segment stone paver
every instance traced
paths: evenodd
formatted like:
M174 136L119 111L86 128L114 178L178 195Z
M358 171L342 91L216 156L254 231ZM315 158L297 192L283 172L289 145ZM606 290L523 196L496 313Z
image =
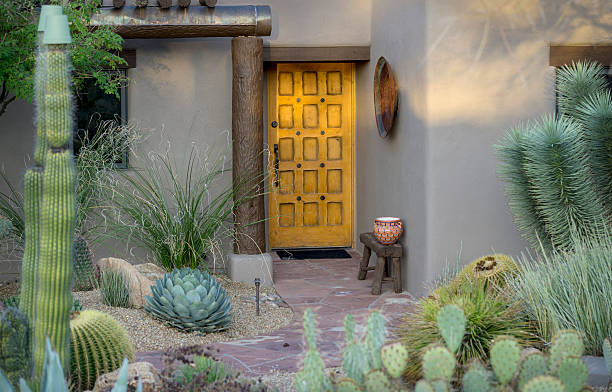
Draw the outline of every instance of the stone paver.
M382 295L376 296L370 294L374 271L369 272L366 280L357 280L360 254L351 249L351 259L297 260L280 260L274 252L274 278L276 291L294 311L294 319L289 325L266 335L213 344L214 348L219 350L218 356L225 362L232 365L245 374L253 376L263 375L273 370L277 371L292 372L299 370L304 351L302 321L304 311L308 308L312 308L318 323L318 347L327 368L341 366L342 345L344 341L343 319L348 312L352 313L358 326L363 324L372 310L379 310L387 320L387 326L392 327L403 314L412 306L413 298L409 293L394 294L392 290L392 282L384 282ZM137 353L137 360L147 360L160 367L160 353Z

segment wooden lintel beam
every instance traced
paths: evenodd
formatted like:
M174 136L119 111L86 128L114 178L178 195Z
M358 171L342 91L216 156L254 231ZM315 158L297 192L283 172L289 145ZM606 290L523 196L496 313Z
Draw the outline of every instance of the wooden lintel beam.
M612 44L603 45L574 45L550 44L549 61L549 65L552 66L559 67L580 60L589 60L596 61L605 66L612 66Z
M112 26L117 33L126 39L137 38L143 39L152 38L182 38L207 37L267 36L271 35L271 11L269 6L246 6L191 7L187 8L174 7L167 9L161 9L157 7L124 7L120 9L109 7L100 8L100 13L93 15L91 19L91 26Z
M345 62L370 61L370 46L341 46L319 47L295 47L265 46L263 55L265 62L311 62L315 61L320 62Z

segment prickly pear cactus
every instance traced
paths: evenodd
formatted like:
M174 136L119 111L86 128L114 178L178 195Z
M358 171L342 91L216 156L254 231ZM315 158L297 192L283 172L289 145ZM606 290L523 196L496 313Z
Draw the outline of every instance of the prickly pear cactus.
M518 382L519 390L523 390L525 385L532 379L536 377L548 374L548 365L547 360L544 355L540 352L533 352L526 355L522 362Z
M421 380L416 383L415 387L414 392L435 392L432 385L427 381L425 380Z
M433 346L425 351L422 364L423 372L425 379L430 382L438 380L450 381L455 371L456 361L454 355L446 348L442 346Z
M379 312L376 311L371 313L368 319L366 340L370 365L372 369L380 369L382 365L380 354L380 350L384 344L387 334L384 319Z
M364 379L365 391L368 392L374 392L389 391L391 387L391 382L386 374L381 370L373 370L365 375Z
M560 363L566 358L573 356L580 357L584 354L584 345L580 333L574 330L564 330L558 332L553 338L550 346L549 355L549 368L551 372L555 372Z
M504 336L495 340L490 351L490 359L493 370L499 381L503 386L507 385L513 378L519 368L520 360L520 347L514 338Z
M536 377L527 383L523 391L524 392L565 392L565 387L561 381L551 376L546 375Z
M336 386L335 391L338 392L361 392L361 389L359 385L354 380L347 378L346 378L337 382L335 386Z
M463 392L485 392L489 391L491 387L488 375L486 371L483 367L474 366L470 366L469 370L464 373L462 381L463 387Z
M566 392L581 392L588 379L588 370L584 362L578 357L567 357L561 361L557 368L556 375L559 380L564 384Z
M387 373L393 378L400 378L402 375L408 363L408 351L401 342L383 346L380 352L382 362Z
M312 310L309 308L304 312L303 319L303 325L306 344L308 348L303 363L303 368L296 376L296 387L299 392L322 391L332 391L332 386L331 381L325 373L325 367L322 359L316 347L316 324Z
M441 334L447 346L452 353L456 353L460 346L465 333L466 319L463 311L457 305L449 305L440 309L437 314L437 324Z

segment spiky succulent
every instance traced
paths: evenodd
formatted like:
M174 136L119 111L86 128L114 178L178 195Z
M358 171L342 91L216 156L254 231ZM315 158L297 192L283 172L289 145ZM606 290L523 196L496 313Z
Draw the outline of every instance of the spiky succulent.
M0 240L1 240L7 236L11 232L12 228L12 222L8 219L2 216L0 216Z
M96 284L96 272L90 248L86 239L81 235L75 235L74 240L73 267L73 290L78 291L84 291L93 289Z
M185 331L191 331L212 332L227 329L232 316L232 309L228 295L224 288L218 283L216 279L206 272L187 268L176 269L170 273L165 274L163 278L156 281L156 285L152 287L152 296L146 296L145 310L154 317L178 329Z

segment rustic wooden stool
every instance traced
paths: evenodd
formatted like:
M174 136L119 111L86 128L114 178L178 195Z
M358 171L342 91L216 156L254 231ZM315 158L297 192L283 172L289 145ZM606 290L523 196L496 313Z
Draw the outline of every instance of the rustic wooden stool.
M363 256L358 274L358 280L364 280L368 271L375 270L375 276L371 293L378 296L381 292L382 280L393 280L393 285L395 293L402 293L401 272L401 258L403 254L403 250L401 244L397 243L392 245L384 245L378 242L372 232L369 232L360 234L360 240L364 245L364 249ZM372 250L377 256L377 261L376 266L368 267ZM391 270L392 279L383 279L383 275L385 274L385 270Z

